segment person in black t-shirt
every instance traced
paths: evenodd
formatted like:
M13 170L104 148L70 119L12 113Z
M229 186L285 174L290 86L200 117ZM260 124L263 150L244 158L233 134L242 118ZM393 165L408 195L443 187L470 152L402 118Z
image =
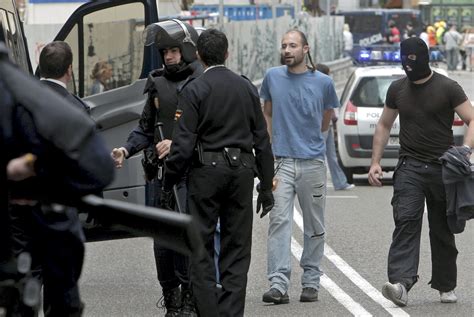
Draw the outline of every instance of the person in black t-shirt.
M380 162L384 148L388 140L393 123L398 115L400 116L400 148L399 162L394 173L394 191L392 202L395 227L388 258L388 282L383 286L382 294L399 306L405 306L408 301L408 292L417 281L420 250L420 241L425 199L427 204L432 258L432 268L431 287L439 291L441 303L452 303L457 301L455 291L457 275L456 258L458 252L456 248L454 236L448 228L446 212L446 195L442 180L440 156L453 145L452 123L456 112L469 127L464 137L464 144L461 148L467 156L471 154L474 143L474 111L465 93L458 83L431 70L429 66L429 55L427 45L419 38L410 38L401 42L401 52L402 64L407 76L392 83L388 90L384 109L376 128L373 144L372 162L368 177L370 184L374 186L381 186L382 170Z

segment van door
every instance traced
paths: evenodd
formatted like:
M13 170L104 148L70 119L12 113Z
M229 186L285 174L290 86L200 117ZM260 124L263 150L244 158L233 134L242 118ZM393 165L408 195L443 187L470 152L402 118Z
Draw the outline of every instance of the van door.
M30 62L21 23L17 14L17 9L15 6L15 2L11 0L0 0L0 40L5 43L5 44L10 51L10 56L13 61L16 64L27 73L31 73Z
M128 134L137 126L146 98L143 92L146 79L149 72L162 64L156 48L144 46L143 31L148 24L158 22L158 15L156 1L148 0L99 0L86 3L77 9L61 29L55 39L67 42L72 48L74 57L73 64L74 79L68 90L79 95L91 108L91 114L96 123L110 150L121 146L126 142ZM134 203L145 204L145 183L141 161L141 153L127 160L126 164L117 172L115 181L104 191L104 197Z

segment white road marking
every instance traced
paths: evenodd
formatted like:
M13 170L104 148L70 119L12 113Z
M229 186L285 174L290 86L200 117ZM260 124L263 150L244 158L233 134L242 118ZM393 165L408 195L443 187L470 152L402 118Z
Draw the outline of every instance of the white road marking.
M353 195L349 195L351 196L345 195L326 195L326 198L330 198L345 199L357 199L360 197Z
M363 308L360 304L355 301L335 283L326 275L322 275L320 281L322 287L323 287L339 302L350 312L355 316L373 316L368 311ZM301 259L303 249L299 243L292 237L291 244L291 250L294 256L299 260Z
M384 298L382 294L367 281L358 273L346 262L334 252L330 246L326 242L325 247L325 256L345 275L357 286L365 293L376 302L382 306L385 310L393 316L399 317L406 316L410 316L404 310L400 308L390 301ZM303 232L303 219L298 209L295 206L294 211L294 221ZM343 305L345 304L341 302Z

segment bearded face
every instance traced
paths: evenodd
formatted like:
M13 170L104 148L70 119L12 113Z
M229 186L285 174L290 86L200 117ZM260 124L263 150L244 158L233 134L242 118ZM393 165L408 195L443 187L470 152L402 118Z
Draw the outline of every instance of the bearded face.
M281 63L291 68L294 68L301 65L301 64L305 64L305 56L309 50L308 45L303 45L301 36L296 32L290 32L285 34L282 40L281 45Z

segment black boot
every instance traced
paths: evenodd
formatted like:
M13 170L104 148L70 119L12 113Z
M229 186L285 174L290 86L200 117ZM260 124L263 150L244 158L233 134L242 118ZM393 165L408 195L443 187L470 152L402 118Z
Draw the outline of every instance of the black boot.
M159 302L161 307L166 309L165 317L176 317L180 316L179 313L181 309L182 303L181 292L179 287L178 287L168 290L163 290L163 296L161 301Z
M192 291L189 289L184 289L182 292L182 305L183 303L179 316L182 317L198 317L196 310L195 300Z

